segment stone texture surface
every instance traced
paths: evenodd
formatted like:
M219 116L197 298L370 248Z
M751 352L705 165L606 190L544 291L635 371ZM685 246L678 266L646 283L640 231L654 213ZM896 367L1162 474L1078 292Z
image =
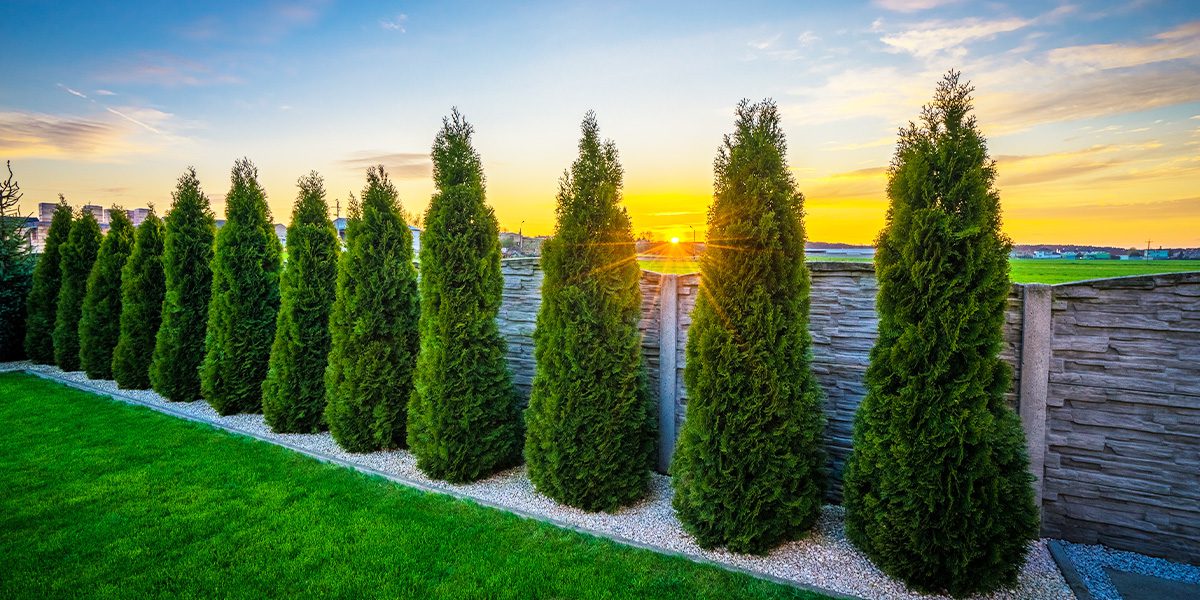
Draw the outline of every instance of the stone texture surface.
M1085 544L1100 544L1192 563L1200 563L1200 272L1103 280L1055 286L1052 307L1053 334L1047 404L1047 442L1043 511L1043 534Z

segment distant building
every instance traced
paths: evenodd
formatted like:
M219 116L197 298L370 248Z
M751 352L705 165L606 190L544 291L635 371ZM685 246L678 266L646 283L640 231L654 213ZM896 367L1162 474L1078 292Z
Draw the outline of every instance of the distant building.
M413 225L408 225L412 235L412 242L414 259L418 256L421 248L421 235L423 230ZM333 220L333 223L338 236L345 248L346 234L349 219L340 217Z
M38 204L38 217L28 217L25 227L27 239L29 239L32 252L39 253L43 252L53 215L58 206L57 202L43 202ZM78 213L89 212L97 219L103 234L108 231L111 221L112 209L106 209L99 205L84 205ZM150 208L137 208L124 211L135 226L140 225L150 213Z
M84 205L81 210L81 213L91 213L98 223L103 225L108 223L108 218L107 211L102 206L96 205Z
M279 223L275 223L274 226L275 233L282 247L286 247L287 233L287 226Z
M138 226L150 215L150 208L135 208L126 212L134 226Z
M1143 258L1146 260L1166 260L1170 258L1169 254L1169 250L1163 249L1159 249L1155 250L1147 250L1144 254Z

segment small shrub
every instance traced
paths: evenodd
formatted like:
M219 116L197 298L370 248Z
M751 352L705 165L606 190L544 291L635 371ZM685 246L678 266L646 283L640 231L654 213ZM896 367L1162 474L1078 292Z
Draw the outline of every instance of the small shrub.
M205 335L212 282L211 267L215 234L215 226L208 199L201 189L195 170L190 167L178 180L171 209L165 221L163 259L165 289L160 326L156 335L150 376L153 389L171 401L191 402L200 398L201 392L199 369L205 355Z
M137 228L134 247L122 273L120 331L112 362L113 376L121 389L146 389L150 387L150 371L157 332L160 326L165 292L165 278L163 265L164 235L164 223L152 210Z
M263 383L263 411L267 423L276 432L312 433L323 429L323 417L326 399L324 378L330 346L329 319L336 290L338 252L340 241L329 217L323 180L314 172L299 180L299 193L287 234L288 259L280 279L280 305L266 379Z
M432 154L436 190L426 215L420 255L421 335L414 390L408 408L408 445L418 459L418 466L430 477L456 482L473 481L520 461L522 440L520 406L505 359L506 345L496 321L503 287L497 219L486 203L481 159L471 144L472 128L455 109L435 139Z
M95 262L89 275L79 328L81 366L90 379L111 379L113 355L120 333L122 271L135 243L135 229L124 210L114 207L111 212L109 232L104 236Z
M279 304L280 243L275 233L263 189L257 180L257 170L249 160L243 158L236 162L231 174L231 188L226 197L226 224L218 231L212 265L213 281L205 343L205 357L201 367L201 388L204 398L221 415L261 411L262 384L266 376Z
M102 238L101 228L91 212L84 211L81 217L73 221L66 244L60 247L60 270L62 279L57 301L55 325L53 336L55 363L64 371L80 371L80 356L79 325L82 314L82 308L91 269L97 257Z
M419 310L416 270L413 265L412 234L401 216L396 190L381 165L367 170L368 183L363 193L361 206L353 205L347 235L347 250L340 256L336 296L330 323L332 341L326 376L326 419L333 437L340 446L351 452L366 452L379 449L402 447L405 443L406 404L413 388L413 373L419 346L418 330Z
M556 234L543 247L544 276L541 306L534 335L536 368L526 420L527 429L525 451L530 478L538 490L560 502L586 510L613 510L637 500L646 494L654 450L655 422L640 347L640 274L629 218L621 202L622 171L614 143L600 140L595 115L589 112L583 122L578 157L559 185Z

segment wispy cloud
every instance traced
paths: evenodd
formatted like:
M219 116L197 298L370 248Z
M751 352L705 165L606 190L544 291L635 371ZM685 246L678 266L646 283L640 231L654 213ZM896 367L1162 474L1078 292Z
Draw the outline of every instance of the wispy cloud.
M406 33L406 23L408 18L406 14L398 14L397 16L384 18L379 20L379 25L382 29L402 33Z
M11 112L0 112L0 152L17 157L52 157L89 158L129 150L129 145L125 139L128 132L123 128L112 123L87 118L15 111Z
M1070 68L1104 69L1117 69L1177 60L1194 60L1200 57L1200 21L1193 21L1153 36L1153 42L1140 44L1098 44L1074 46L1055 49L1049 52L1047 58L1050 63Z
M144 84L171 88L200 86L216 84L236 84L242 81L239 77L226 73L219 72L207 64L166 53L142 53L128 60L117 63L97 74L96 79L109 83Z
M1000 34L1019 30L1031 24L1029 19L1011 18L995 20L987 20L972 18L953 22L938 21L925 23L894 33L884 35L879 39L894 52L904 52L920 58L926 58L942 53L948 53L954 56L961 56L966 54L965 43L976 41L990 39Z
M343 166L356 170L364 169L381 163L393 179L419 179L431 177L432 171L432 165L429 155L424 153L392 153L369 151L360 152L340 161Z
M956 3L959 0L874 0L873 4L887 10L904 13L916 12Z

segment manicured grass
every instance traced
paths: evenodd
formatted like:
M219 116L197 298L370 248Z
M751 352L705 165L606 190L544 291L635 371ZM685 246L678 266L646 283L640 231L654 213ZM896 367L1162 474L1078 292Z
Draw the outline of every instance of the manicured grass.
M1200 271L1200 260L1157 260L1153 261L1133 260L1073 260L1051 259L1011 259L1010 263L1011 275L1014 282L1023 283L1041 283L1052 284L1103 278L1191 271Z
M1053 284L1113 277L1192 271L1200 271L1200 260L1165 260L1151 261L1032 259L1010 259L1010 271L1013 283L1038 283ZM699 272L698 263L690 258L680 259L640 258L639 263L643 270L665 273L676 273L681 274ZM844 257L810 256L809 261L832 262L870 262L870 258L860 257Z
M25 374L0 374L0 588L0 598L91 597L287 597L302 596L442 598L819 598L823 597L684 559L631 548L440 495L425 493L320 462L282 448L76 390Z

